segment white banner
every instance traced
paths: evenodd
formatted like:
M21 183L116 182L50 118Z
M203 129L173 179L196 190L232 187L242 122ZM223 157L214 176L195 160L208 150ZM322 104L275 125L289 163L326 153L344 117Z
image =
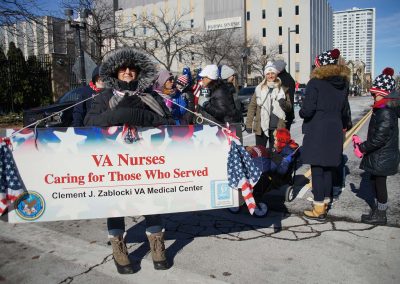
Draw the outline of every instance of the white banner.
M86 219L203 210L238 206L238 192L229 188L227 181L227 160L229 145L220 128L211 126L172 126L163 128L139 129L122 129L122 127L96 128L38 129L37 138L31 130L13 138L13 155L20 175L28 193L19 198L15 203L14 210L9 211L9 222L16 223L20 222Z

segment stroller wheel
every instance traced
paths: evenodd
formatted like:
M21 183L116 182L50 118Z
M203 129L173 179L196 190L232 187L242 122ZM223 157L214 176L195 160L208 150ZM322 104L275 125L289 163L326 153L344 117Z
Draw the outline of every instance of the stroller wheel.
M267 215L268 209L267 205L265 203L259 202L261 203L257 203L254 213L254 215L252 216L259 217L265 217Z
M236 207L229 208L227 209L231 212L230 213L234 214L238 214L240 212L241 206Z
M285 190L285 200L286 202L290 202L294 200L295 199L294 190L293 186L288 186Z

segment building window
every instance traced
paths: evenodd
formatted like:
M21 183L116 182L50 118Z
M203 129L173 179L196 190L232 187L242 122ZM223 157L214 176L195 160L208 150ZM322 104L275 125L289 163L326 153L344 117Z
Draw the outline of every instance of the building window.
M251 66L252 65L248 65L247 72L249 74L251 74L252 71Z
M195 59L194 53L192 51L191 53L191 60L194 61Z
M264 8L262 11L262 19L266 19L266 12Z
M282 45L280 43L279 48L279 54L280 54L284 53L282 51Z
M250 21L250 14L249 10L246 14L246 20L249 21Z
M179 61L180 62L182 62L182 54L180 51L178 55Z
M295 7L295 15L299 15L299 7L297 4Z
M143 34L146 35L147 31L146 27L143 27Z
M158 48L158 40L155 40L155 48Z
M295 72L300 72L300 62L295 62Z
M191 28L194 28L194 21L195 20L191 19Z
M296 44L296 53L299 53L299 44Z
M263 28L262 31L262 36L265 37L266 37L266 28Z
M282 9L281 6L278 10L278 17L282 17Z
M282 26L279 26L279 36L282 36Z
M262 52L264 56L265 54L266 56L266 46L263 46Z
M136 29L134 27L132 30L132 35L135 36L136 36Z
M143 48L144 49L146 50L147 48L147 43L145 42L144 41Z
M299 25L296 25L295 30L296 30L296 34L299 34Z

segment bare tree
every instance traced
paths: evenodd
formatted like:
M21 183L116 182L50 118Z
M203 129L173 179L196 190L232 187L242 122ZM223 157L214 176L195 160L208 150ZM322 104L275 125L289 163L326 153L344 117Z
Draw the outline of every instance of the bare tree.
M220 65L218 64L224 63L232 65L237 62L240 57L236 57L240 52L242 48L243 43L243 39L236 33L234 29L224 30L207 31L202 34L198 41L197 54L205 60L205 62Z
M38 15L31 11L43 12L39 6L36 0L0 0L0 26L9 26L13 25L18 22L26 21L31 22L37 22Z
M272 44L268 46L263 46L257 39L252 39L252 42L250 46L251 51L248 59L248 63L247 63L251 70L262 77L264 76L264 69L268 61L272 61L278 59L279 53L278 44Z
M198 33L191 26L189 18L190 11L184 12L177 14L166 9L160 9L157 14L135 16L133 19L124 25L120 24L117 28L119 36L123 31L123 36L118 37L119 42L125 45L133 45L141 49L169 71L175 60L182 62L186 62L191 55L197 44L196 38ZM127 22L120 19L116 21L119 23Z

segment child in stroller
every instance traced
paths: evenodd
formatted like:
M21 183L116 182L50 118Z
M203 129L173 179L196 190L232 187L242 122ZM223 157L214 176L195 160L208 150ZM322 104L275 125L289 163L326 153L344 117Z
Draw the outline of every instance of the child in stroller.
M251 146L247 146L246 149L249 153L254 163L263 173L253 190L253 195L257 205L258 209L255 210L254 215L261 218L267 214L267 205L261 201L264 194L265 193L273 189L280 189L285 191L285 201L289 202L294 199L293 189L294 179L296 167L297 153L299 146L295 141L291 139L290 133L287 129L281 128L274 131L274 139L275 143L273 148L267 148L261 145ZM240 207L228 209L233 213L239 212ZM244 201L240 200L242 206Z

